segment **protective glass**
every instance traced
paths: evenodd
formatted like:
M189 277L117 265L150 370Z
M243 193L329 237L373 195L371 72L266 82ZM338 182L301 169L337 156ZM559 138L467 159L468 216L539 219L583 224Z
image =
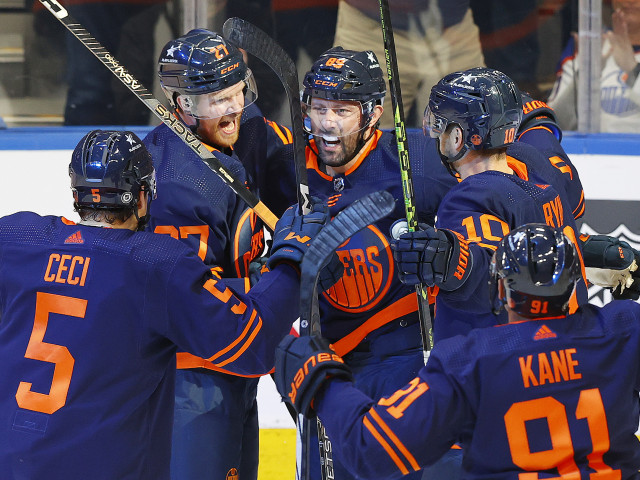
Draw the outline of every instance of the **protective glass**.
M257 89L252 72L248 69L245 79L232 86L222 90L214 92L194 95L182 94L178 99L180 106L185 113L199 119L213 119L222 117L226 115L231 115L239 112L256 101L258 97Z
M434 139L437 138L445 131L449 121L445 118L436 114L431 110L430 106L427 106L424 113L423 120L423 131L425 136L429 136Z
M362 122L363 116L370 113L363 111L363 103L320 99L316 98L307 103L302 104L304 127L307 132L317 138L322 138L327 142L336 141L340 138L355 134L369 126L369 122Z

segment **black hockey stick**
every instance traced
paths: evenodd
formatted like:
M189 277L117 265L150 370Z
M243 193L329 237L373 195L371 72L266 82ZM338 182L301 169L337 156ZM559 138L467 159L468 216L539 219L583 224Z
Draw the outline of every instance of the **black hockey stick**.
M298 185L298 202L303 214L309 213L311 205L310 200L305 157L305 146L299 92L298 74L295 63L279 44L259 28L249 22L239 18L235 17L225 20L223 27L223 34L231 43L253 55L262 61L274 71L283 85L287 96L291 116L296 177Z
M371 193L357 200L335 216L311 242L301 264L300 321L300 335L321 334L318 300L317 283L320 272L337 248L357 232L387 216L394 210L395 201L392 195L385 191ZM297 454L296 480L309 480L309 451L310 443L309 420L299 415L297 425L298 440L300 444ZM324 433L324 429L318 420L318 436L324 479L333 479L333 465L331 443Z
M381 23L390 94L394 113L394 119L395 133L399 157L404 200L408 231L412 232L416 230L418 226L417 216L405 126L397 60L388 0L379 0ZM422 342L425 355L425 364L428 357L428 353L432 347L432 322L429 307L427 289L423 284L416 285Z
M38 0L86 47L135 95L161 120L177 134L202 160L215 173L240 197L248 204L265 223L273 230L278 219L245 185L234 178L218 158L213 154L161 103L103 47L86 29L75 20L57 0Z

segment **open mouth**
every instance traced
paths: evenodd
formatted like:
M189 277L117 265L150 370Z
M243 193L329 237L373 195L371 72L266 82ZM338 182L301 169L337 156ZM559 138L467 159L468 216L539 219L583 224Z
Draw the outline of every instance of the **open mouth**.
M323 135L321 136L323 143L327 146L334 146L339 144L340 143L340 139L338 137L334 136L327 135Z
M236 124L236 118L231 118L233 119L224 119L220 121L218 125L220 130L224 133L228 135L235 133L237 127Z

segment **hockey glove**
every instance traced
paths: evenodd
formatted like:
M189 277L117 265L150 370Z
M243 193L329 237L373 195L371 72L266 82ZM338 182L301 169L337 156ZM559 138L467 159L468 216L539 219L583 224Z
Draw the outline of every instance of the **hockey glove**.
M402 282L409 285L423 283L430 287L436 285L444 290L450 291L455 290L464 284L472 267L472 256L467 242L460 234L444 229L437 230L430 226L421 223L418 231L401 234L397 240L392 241L391 247L394 251L394 258L398 267L399 277Z
M299 270L299 266L310 242L330 219L329 208L324 204L316 200L312 206L312 211L306 215L299 214L297 205L290 207L282 216L275 226L271 254L267 262L267 266L271 271L278 263L285 262L291 264Z
M582 249L587 279L590 283L611 289L614 299L637 299L640 294L638 263L640 262L640 252L634 249L626 242L607 235L593 235L588 237L580 236L584 243Z
M523 115L517 135L519 136L524 132L529 129L540 126L548 128L556 137L559 142L562 138L562 132L556 120L555 112L543 101L535 100L526 92L521 92L523 105Z
M330 347L328 341L316 335L299 337L287 335L277 347L275 355L275 383L278 391L284 400L293 406L297 412L309 417L315 416L312 403L315 396L326 380L332 377L338 377L349 381L353 380L351 369L344 362Z

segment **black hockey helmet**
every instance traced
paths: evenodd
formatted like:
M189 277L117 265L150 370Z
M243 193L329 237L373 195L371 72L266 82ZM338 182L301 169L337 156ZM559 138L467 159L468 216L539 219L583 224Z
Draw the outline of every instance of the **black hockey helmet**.
M144 145L134 132L126 131L110 131L94 130L85 135L75 147L69 168L75 208L84 207L113 210L131 208L137 212L136 208L140 191L149 191L149 200L156 197L155 172L151 156Z
M173 108L180 108L186 113L196 118L216 118L228 113L233 113L234 107L228 108L229 94L244 93L244 102L240 109L254 103L257 98L257 90L251 70L247 66L240 50L217 33L204 29L195 29L174 40L169 41L163 49L159 59L158 73L163 90ZM233 88L243 81L237 92ZM182 97L182 101L178 102L178 97Z
M442 159L448 162L454 162L463 156L468 150L493 149L503 147L513 142L522 118L522 101L520 91L512 80L502 72L490 68L479 67L446 75L432 88L428 104L424 114L423 125L425 132L434 138L438 138L450 124L457 124L463 131L464 147L456 157Z
M490 292L494 313L498 314L505 305L523 317L532 318L565 316L568 311L569 301L579 278L581 270L579 257L574 244L561 230L542 224L531 223L512 230L502 239L493 255L490 267Z

